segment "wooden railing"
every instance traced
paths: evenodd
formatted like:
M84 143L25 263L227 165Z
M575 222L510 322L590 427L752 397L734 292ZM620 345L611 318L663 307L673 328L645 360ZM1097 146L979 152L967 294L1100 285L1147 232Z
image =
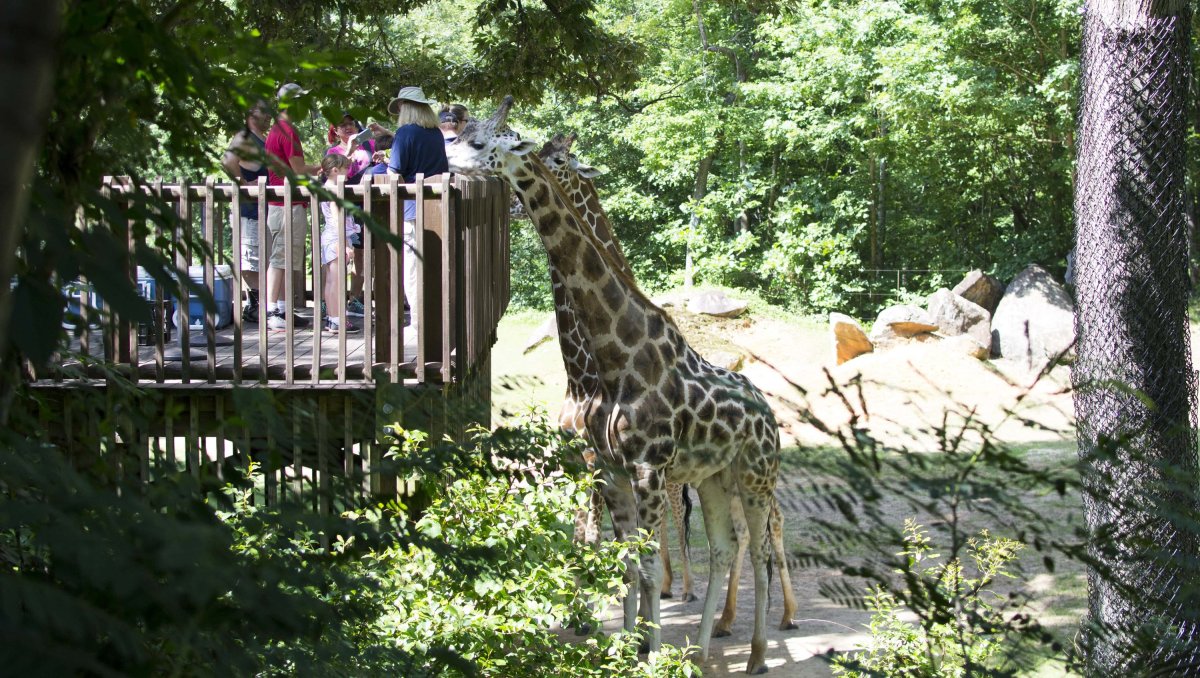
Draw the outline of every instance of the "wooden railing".
M486 359L509 296L509 193L500 180L444 175L403 184L393 175L369 177L361 184L338 183L331 196L361 208L371 225L364 228L364 312L361 333L323 334L319 323L322 276L320 257L321 209L330 194L300 186L234 185L209 178L204 184L135 184L120 180L106 180L103 191L118 201L121 223L110 224L133 252L139 238L170 243L166 255L178 280L189 280L192 266L203 270L197 285L216 298L222 265L231 272L232 324L219 329L217 313L210 306L195 331L190 325L189 301L182 301L174 333L167 338L169 311L161 284L148 296L155 320L149 330L114 312L101 298L92 309L82 307L82 329L49 373L36 375L39 380L101 379L115 373L147 385L219 384L341 388L375 382L454 383ZM288 244L295 228L303 228L311 239L309 266L292 260L291 247L284 247L289 271L285 285L286 317L293 319L309 311L303 289L312 290L312 326L298 331L292 319L284 331L269 330L264 292L256 327L243 321L239 302L243 298L241 221L229 218L248 200L258 205L258 243L267 243L267 200L285 202L282 238ZM409 301L417 333L405 327L401 281L405 258L416 256L421 292ZM403 201L417 200L415 253L403 248ZM146 211L127 208L135 198L154 196L179 219L151 219ZM300 201L308 206L305 223L293 223L290 206ZM132 255L122 265L133 285L139 277ZM260 256L260 285L265 291L267 254L264 246ZM351 250L343 232L337 244L343 254ZM135 228L134 218L145 220L149 228ZM345 276L337 283L344 293Z

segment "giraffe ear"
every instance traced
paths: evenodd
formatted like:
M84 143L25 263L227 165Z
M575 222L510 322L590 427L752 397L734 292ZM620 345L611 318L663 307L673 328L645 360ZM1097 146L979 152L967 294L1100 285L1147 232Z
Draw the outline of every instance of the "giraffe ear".
M520 139L511 146L510 151L517 156L523 156L535 150L536 148L536 143L527 139Z
M592 166L580 164L576 168L579 175L582 177L590 179L597 177L604 173L600 170Z

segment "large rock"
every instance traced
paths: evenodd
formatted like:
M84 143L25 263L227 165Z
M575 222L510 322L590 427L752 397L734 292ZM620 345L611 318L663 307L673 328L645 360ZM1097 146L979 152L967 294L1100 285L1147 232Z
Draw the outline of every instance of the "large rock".
M928 304L929 314L937 325L940 333L946 336L965 335L977 342L982 348L991 349L991 317L986 309L946 288L941 288L929 297Z
M965 334L956 336L947 337L939 344L939 348L943 349L947 355L962 354L978 360L983 360L989 357L989 347L981 344L973 338Z
M721 292L711 291L698 294L690 299L687 306L688 311L695 314L705 314L720 317L736 317L745 311L747 307L747 302L730 298Z
M555 313L551 312L544 322L529 335L525 343L523 353L528 354L545 342L552 339L557 340L558 331Z
M839 365L860 355L873 352L873 345L859 324L852 318L846 315L834 312L830 314L830 327L833 340L836 363Z
M909 305L898 305L887 308L880 313L874 324L869 338L876 347L886 348L903 343L912 338L926 333L936 331L938 327L931 316L924 309Z
M1074 343L1074 306L1063 286L1053 279L1049 272L1037 265L1031 265L1009 284L992 319L992 354L1022 362L1028 369L1039 369L1052 358L1060 355Z
M972 302L986 310L992 317L1004 293L1004 285L995 277L977 270L973 270L967 274L961 282L953 288L952 292Z

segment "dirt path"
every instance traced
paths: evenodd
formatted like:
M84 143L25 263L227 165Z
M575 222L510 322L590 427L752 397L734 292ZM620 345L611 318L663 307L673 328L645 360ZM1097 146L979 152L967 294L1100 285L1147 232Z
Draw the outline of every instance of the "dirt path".
M1002 361L981 361L928 343L865 356L837 367L827 330L822 323L755 318L723 319L694 316L676 307L669 309L694 348L714 362L734 364L767 394L779 420L784 447L829 446L837 442L826 432L846 426L852 420L892 446L923 452L937 451L937 437L932 429L968 415L990 426L999 439L1011 442L1059 441L1073 437L1074 422L1067 368L1059 368L1039 380L1016 365ZM851 650L865 640L869 613L838 606L818 594L818 583L838 576L835 572L802 567L790 565L793 589L800 605L797 630L781 631L777 628L782 607L778 579L773 581L768 631L768 664L771 676L807 678L832 675L824 652ZM563 383L557 345L549 341L527 355L498 345L494 370L500 379L539 383L534 398L544 398L549 412L555 412ZM698 509L692 519L692 554L698 601L685 603L676 598L662 602L663 637L666 642L683 646L698 630L707 575L707 556ZM742 675L748 658L754 596L748 562L743 570L733 637L712 640L710 660L701 667L706 676ZM804 538L806 514L799 493L806 480L794 468L781 476L777 493L784 509L789 543ZM541 318L531 318L501 336L501 345L522 344ZM498 396L504 403L528 401L529 397L505 388ZM620 627L620 609L610 610L606 629L613 631ZM676 573L676 592L682 581ZM814 417L826 430L812 424Z

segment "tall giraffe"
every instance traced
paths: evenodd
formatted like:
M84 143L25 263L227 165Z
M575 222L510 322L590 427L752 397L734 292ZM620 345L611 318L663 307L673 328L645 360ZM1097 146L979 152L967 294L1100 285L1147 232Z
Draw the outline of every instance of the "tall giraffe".
M500 175L518 192L552 262L557 269L596 367L601 389L582 411L582 421L597 451L597 464L605 481L603 491L618 539L630 537L639 526L653 534L661 523L666 479L695 486L700 496L710 552L710 574L698 636L702 660L708 657L720 580L731 565L736 546L730 512L733 493L739 494L747 525L755 586L755 615L747 673L765 673L768 522L780 465L777 423L763 395L744 376L712 365L692 350L669 316L647 299L630 278L617 269L534 151L534 143L500 134L513 100L507 96L495 114L486 121L473 121L446 150L451 169L459 173ZM624 628L635 629L639 599L647 612L649 648L656 652L661 643L659 597L663 575L657 550L640 557L636 571L629 559L624 577L630 588L624 602Z
M546 143L538 153L539 157L562 186L578 212L613 259L615 264L633 278L631 270L600 201L599 196L591 179L599 175L597 170L581 163L571 151L576 136L558 134ZM770 540L780 577L784 606L780 630L797 629L793 619L797 607L783 544L783 517L778 501L774 500L771 507ZM738 548L729 576L725 606L713 630L716 637L729 636L736 616L737 593L747 542L745 520L736 500L733 515ZM667 481L666 490L680 546L683 587L682 598L686 603L695 600L692 587L683 496L684 486ZM667 541L666 514L659 534L664 576L661 597L671 598L672 571ZM593 501L593 510L588 519L598 525L599 519L597 505ZM584 347L576 345L572 352L584 351Z
M546 143L537 154L562 188L596 239L609 254L612 264L633 280L632 271L600 202L598 193L591 179L600 174L594 168L581 164L570 150L577 136L558 134ZM587 354L580 326L555 266L551 263L550 270L559 340L568 379L568 387L559 420L564 429L582 433L582 406L589 401L599 387L594 363ZM683 581L682 600L688 602L696 600L693 590L687 539L684 521L683 485L667 481L666 493L679 541ZM576 534L589 541L599 538L600 504L593 499L588 515L576 517ZM659 534L664 577L660 597L671 598L672 576L665 511ZM584 456L590 467L594 462L594 455L589 451Z

